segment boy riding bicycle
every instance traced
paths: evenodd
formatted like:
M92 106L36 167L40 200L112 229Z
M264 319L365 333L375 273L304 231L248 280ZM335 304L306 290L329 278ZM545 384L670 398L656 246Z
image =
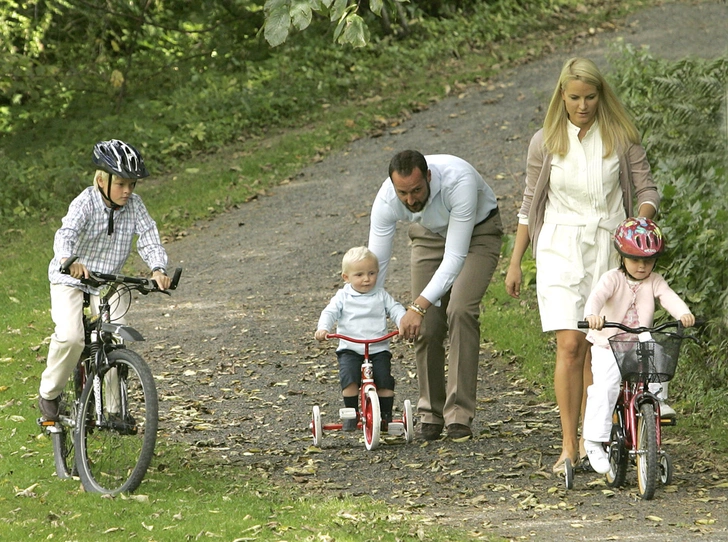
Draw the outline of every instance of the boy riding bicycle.
M138 236L137 251L153 273L152 277L161 290L168 289L172 280L166 276L167 257L156 226L138 195L133 193L138 179L149 175L141 155L134 147L118 140L97 142L93 150L93 161L98 168L94 176L93 186L87 188L71 202L68 211L54 237L54 256L49 266L51 314L56 329L51 337L46 368L42 373L39 391L39 409L45 420L57 420L60 395L84 348L84 334L83 319L84 294L99 295L96 290L80 283L79 278L89 278L89 270L104 273L119 273L130 254L134 235ZM79 259L70 266L68 275L59 272L60 265L73 254ZM123 324L122 316L127 308L116 302L112 320ZM92 303L94 309L98 303Z
M591 343L593 383L587 390L587 402L584 416L583 431L585 446L591 467L601 475L610 471L610 465L608 455L602 443L609 442L612 425L612 416L618 397L621 380L620 372L607 339L619 330L603 328L604 320L619 322L630 327L652 327L655 308L655 298L659 299L663 308L686 327L694 325L695 319L687 306L669 286L661 275L653 272L655 264L665 245L661 230L653 221L645 218L627 218L616 230L614 244L621 258L621 267L605 272L588 298L585 307L585 320L589 322L590 331L586 337ZM662 399L666 398L666 382L661 384L650 384L651 391L662 394Z
M382 288L376 288L379 265L377 257L365 247L354 247L343 256L341 276L346 284L331 300L320 316L315 337L318 341L323 341L337 323L337 333L356 338L374 338L386 335L388 316L397 326L407 310ZM340 383L345 407L358 410L359 388L361 384L361 366L364 356L364 345L350 342L341 339L337 349ZM382 421L386 424L392 421L392 413L394 398L394 379L391 374L391 354L387 340L369 345L369 352L379 399ZM354 431L357 426L357 419L344 419L342 431Z

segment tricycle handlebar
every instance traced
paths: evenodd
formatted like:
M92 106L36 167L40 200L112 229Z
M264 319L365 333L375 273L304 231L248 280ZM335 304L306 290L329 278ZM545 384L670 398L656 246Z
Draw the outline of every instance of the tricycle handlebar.
M327 334L325 338L336 338L345 340L350 342L364 344L369 344L374 343L381 342L399 334L399 330L394 330L386 335L378 338L372 339L358 339L335 333L333 334Z

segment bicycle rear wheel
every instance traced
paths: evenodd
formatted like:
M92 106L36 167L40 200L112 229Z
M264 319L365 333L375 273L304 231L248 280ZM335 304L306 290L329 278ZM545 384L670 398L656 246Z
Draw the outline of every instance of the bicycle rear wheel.
M140 484L150 464L155 448L158 419L158 402L156 389L152 373L142 358L136 352L119 348L108 355L110 370L100 380L100 394L95 390L94 379L89 378L82 394L77 421L75 456L80 478L86 491L110 494L134 491ZM101 406L101 415L97 415L97 401Z
M74 429L78 407L78 400L81 396L83 384L83 367L78 364L60 397L59 410L59 421L53 426L47 429L50 435L53 448L56 474L59 479L69 479L78 474L75 464Z
M624 485L626 478L628 463L628 452L626 448L624 436L624 426L622 423L622 416L617 413L618 423L613 424L611 434L609 446L609 452L610 470L605 474L606 482L609 487L620 487Z
M656 421L654 407L651 403L645 403L640 406L640 415L637 426L637 470L639 493L643 499L648 500L653 499L656 486L658 474L658 462L656 425Z

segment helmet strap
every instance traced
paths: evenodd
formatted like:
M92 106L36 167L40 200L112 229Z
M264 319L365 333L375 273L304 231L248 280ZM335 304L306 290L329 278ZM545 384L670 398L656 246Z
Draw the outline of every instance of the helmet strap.
M112 174L107 172L108 176L106 191L106 195L99 187L99 191L104 199L109 202L110 206L109 211L109 215L107 229L107 235L111 236L114 232L114 224L113 219L114 211L122 208L111 199L111 194Z

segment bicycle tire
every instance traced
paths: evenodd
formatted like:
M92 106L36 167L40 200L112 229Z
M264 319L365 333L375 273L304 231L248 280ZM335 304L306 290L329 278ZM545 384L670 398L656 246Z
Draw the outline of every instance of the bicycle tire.
M75 464L74 428L78 407L78 401L82 392L82 371L79 363L75 368L60 397L59 408L59 421L50 432L51 439L54 455L54 462L56 474L59 479L69 479L78 474Z
M643 403L639 409L640 415L637 425L637 473L639 492L642 499L648 500L653 499L657 483L658 473L658 457L656 425L654 406L650 403Z
M107 494L129 493L137 489L146 474L154 452L158 422L158 400L153 374L140 355L130 350L118 349L109 353L108 361L111 368L101 380L101 393L97 398L93 377L87 380L80 402L76 426L75 458L80 478L86 491ZM96 401L101 400L102 408L101 424L97 422ZM122 411L124 400L127 404L126 410ZM117 378L114 383L114 368Z
M620 423L613 424L610 438L609 449L609 455L610 469L605 475L607 486L614 488L621 487L625 484L628 465L628 454L625 443L624 434L624 426L621 424L621 416L618 416Z
M363 404L364 423L362 423L362 429L364 434L365 446L367 450L372 450L378 447L380 439L381 423L381 414L378 395L375 390L369 390L366 396L364 406Z

